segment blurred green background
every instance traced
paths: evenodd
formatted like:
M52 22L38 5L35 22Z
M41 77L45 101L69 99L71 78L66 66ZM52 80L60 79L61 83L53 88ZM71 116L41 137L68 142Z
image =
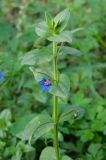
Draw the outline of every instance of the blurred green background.
M21 63L22 58L25 53L40 46L44 46L49 43L41 38L38 42L38 37L35 32L35 26L40 20L45 18L45 11L49 12L53 16L65 8L69 7L71 12L71 16L68 28L71 30L80 27L85 29L75 34L73 42L70 46L77 48L82 52L82 56L78 57L73 56L69 57L68 55L64 56L59 59L59 70L69 75L71 85L69 98L68 100L69 104L84 108L85 112L84 117L78 120L70 119L68 122L64 123L60 129L60 146L65 152L75 160L106 160L106 88L106 18L106 0L41 0L0 0L0 71L5 72L4 80L0 80L0 153L0 160L28 160L30 157L30 160L37 160L41 151L47 144L51 144L51 142L47 142L43 139L40 139L32 145L36 148L33 152L26 142L23 142L13 136L10 131L9 128L13 122L24 115L27 115L32 112L38 113L44 110L51 111L52 103L51 96L40 91L38 86L35 82L32 74L27 66L22 66Z

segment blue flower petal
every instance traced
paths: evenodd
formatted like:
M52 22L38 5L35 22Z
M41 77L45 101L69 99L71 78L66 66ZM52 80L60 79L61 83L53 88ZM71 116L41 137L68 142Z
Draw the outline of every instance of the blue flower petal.
M51 85L50 85L45 88L47 89L45 90L50 91Z
M0 71L0 80L4 79L4 72Z
M42 85L41 88L42 92L43 91L47 90L47 87Z
M46 78L42 78L42 79L43 80L39 81L39 85L40 85L42 91L49 91L51 86L51 82ZM49 83L44 83L47 82Z

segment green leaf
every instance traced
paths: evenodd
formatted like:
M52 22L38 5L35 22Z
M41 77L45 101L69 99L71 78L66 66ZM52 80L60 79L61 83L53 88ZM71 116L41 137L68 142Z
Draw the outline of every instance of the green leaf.
M88 149L89 153L92 154L93 157L95 157L98 152L101 148L101 144L99 144L91 143L91 144Z
M64 155L62 158L62 160L74 160L68 156Z
M74 104L76 106L84 106L88 105L91 101L91 98L86 98L84 97L84 93L82 91L78 91L76 94L71 97L72 104Z
M54 17L55 28L59 28L60 33L62 31L66 28L66 27L69 21L70 15L70 10L68 8L64 10L58 14L57 14L55 18Z
M63 54L61 55L66 54L78 56L81 56L81 52L78 50L74 48L66 46L60 46L59 49L60 55Z
M92 122L91 127L93 131L97 131L100 132L101 131L102 132L103 131L104 123L103 121L99 120L95 119L97 120L93 120L93 124Z
M40 23L36 25L35 30L38 36L43 37L45 37L47 40L47 38L51 33L51 32L47 24L45 23L47 22L42 21L44 22L40 22Z
M1 137L6 135L2 133L8 130L8 126L9 128L11 125L11 117L12 119L11 111L8 109L4 109L0 114L0 137Z
M40 160L56 160L56 158L55 149L52 147L46 147L42 152L40 156ZM72 158L68 157L70 156L65 155L63 157L62 155L62 160L72 160Z
M36 52L38 52L38 50L33 50L31 51L26 53L24 57L22 59L22 65L33 65L37 62L36 61L35 55L36 57Z
M33 95L35 98L35 99L41 103L45 104L46 103L48 99L48 95L44 92L43 93L40 89L39 92L37 89L33 94Z
M67 98L69 93L70 85L70 81L68 77L66 76L68 75L62 74L60 75L60 79L58 83L59 84L52 85L50 91L51 94L64 98Z
M21 141L17 143L16 148L16 149L21 151L24 152L30 152L35 150L33 147L28 144L24 143L26 142Z
M40 160L56 160L56 158L55 151L53 147L46 147L42 152L40 156Z
M48 117L45 117L45 119L44 118L43 119L40 119L40 123L42 124L38 128L36 128L35 132L33 133L33 137L32 138L35 142L38 138L43 137L46 134L53 129L54 124L50 118L50 121L47 119ZM41 121L41 120L43 120ZM42 122L43 121L43 122Z
M45 63L46 63L52 60L52 55L50 49L50 47L45 47L41 49L39 50L40 49L36 49L26 53L24 57L22 59L22 65L36 65L34 64L39 65Z
M4 110L0 113L0 119L5 119L3 120L7 121L11 120L11 115L12 117L11 112L9 109L6 109Z
M85 29L81 27L79 28L78 28L71 30L72 35L73 34L82 30L83 30Z
M52 79L53 76L52 73L51 69L47 67L46 68L42 67L44 68L37 68L31 67L29 68L33 74L35 79L37 82L41 80L43 76L44 77L47 77L48 79Z
M19 119L17 122L15 122L11 129L11 131L14 135L23 140L29 140L34 134L34 138L35 140L37 139L41 136L48 132L53 126L52 118L46 113L41 113L43 114L32 116L31 114L29 117L27 116L24 117Z
M52 29L53 29L53 22L52 18L50 14L46 12L45 15L46 19L46 23L47 23L49 28Z
M68 121L74 118L77 119L83 118L82 117L84 114L85 113L83 109L81 108L75 107L70 105L66 105L66 107L65 105L59 117L59 121L60 123L66 121Z
M71 43L72 41L72 35L70 31L64 31L59 34L55 34L52 36L48 37L48 40L58 42L56 43L62 42L66 42Z
M12 152L15 154L12 156L12 160L21 160L22 158L23 153L27 152L25 153L29 152L33 152L32 151L34 152L35 149L31 146L30 145L23 142L24 141L19 141L15 147L16 149L16 151Z
M77 133L78 136L80 136L82 142L86 142L93 139L94 135L94 134L91 130L87 129L83 130L79 130Z
M22 139L28 139L32 134L33 126L33 122L36 121L37 118L38 117L33 114L28 114L30 115L26 115L21 118L17 119L17 121L12 125L10 129L12 134ZM25 133L23 132L26 131ZM32 127L31 125L32 123Z

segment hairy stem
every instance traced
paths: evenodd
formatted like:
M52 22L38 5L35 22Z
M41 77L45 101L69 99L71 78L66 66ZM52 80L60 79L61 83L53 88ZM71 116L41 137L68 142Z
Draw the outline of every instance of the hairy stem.
M59 150L58 137L58 97L56 96L54 96L53 112L54 127L54 133L53 144L55 149L56 155L57 160L60 160ZM56 42L53 42L53 63L54 77L54 83L57 84L58 80L58 72L57 57L57 46Z

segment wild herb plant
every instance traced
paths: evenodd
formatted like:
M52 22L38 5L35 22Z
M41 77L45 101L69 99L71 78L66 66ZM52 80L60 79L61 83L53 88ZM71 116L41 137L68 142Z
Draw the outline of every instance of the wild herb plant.
M52 87L53 83L52 63L52 45L47 39L40 37L37 41L37 36L34 32L34 21L36 20L37 25L39 18L44 17L44 10L51 12L53 16L58 10L64 7L69 6L71 10L70 26L67 28L76 28L82 26L85 28L83 32L79 32L75 37L72 44L65 42L66 47L71 46L80 49L83 55L80 58L73 55L81 55L74 52L67 52L62 48L64 52L59 51L58 58L58 63L59 75L63 73L67 74L71 84L68 99L68 107L66 98L63 97L59 98L58 103L59 123L58 134L59 148L62 156L66 154L73 157L76 160L106 160L106 108L105 110L106 105L105 96L106 98L105 86L106 82L105 77L105 71L106 67L105 58L106 60L105 51L106 47L105 38L106 26L105 28L106 20L106 1L104 0L92 0L82 0L76 1L58 0L44 1L40 0L35 2L34 0L28 1L22 0L22 3L15 0L7 1L1 0L0 3L1 8L0 15L0 71L6 71L4 78L1 72L0 86L0 108L2 112L0 114L0 160L22 160L20 159L28 160L38 159L42 150L42 154L46 151L46 158L52 159L50 155L55 155L53 148L48 146L52 146L53 128L54 123L53 122L51 116L52 95L48 91L42 91L43 88L45 90L45 86L41 84L41 89L38 89L40 84L39 83L45 80L44 78L48 79L50 83L48 89ZM71 105L85 108L85 116L81 119L77 121L73 120L73 116L75 117L78 112L74 107L75 112L72 112L72 107ZM30 50L29 59L26 53L23 63L34 66L30 69L34 72L36 83L27 67L20 66L20 57ZM10 126L13 122L13 120L16 121L12 130L13 134L19 138L15 138L10 132ZM63 47L63 45L59 43L57 48ZM31 50L37 47L37 50Z
M41 115L40 115L38 119L35 118L33 122L29 126L27 129L30 133L27 138L25 138L23 133L27 134L25 132L25 131L22 133L17 135L17 136L22 138L29 139L29 141L33 140L33 136L35 140L36 139L43 135L45 133L49 130L53 131L52 132L53 146L55 148L49 147L45 148L42 153L40 157L41 160L53 159L60 160L70 159L70 158L59 151L58 130L59 126L61 123L61 121L65 121L69 115L73 113L74 116L78 116L79 111L78 108L73 107L75 108L70 107L68 111L68 109L60 115L59 110L59 101L63 101L66 105L70 89L70 81L67 75L59 72L58 64L59 62L58 60L61 55L66 54L72 54L79 55L80 53L77 49L71 48L71 47L67 45L72 43L72 33L81 29L76 29L73 31L66 30L66 28L70 19L70 11L69 9L65 9L65 10L61 12L53 18L48 14L47 13L45 14L46 20L41 22L37 25L36 24L35 30L38 35L40 38L47 39L50 43L49 45L44 47L42 45L40 48L33 50L27 54L23 57L22 64L26 65L35 65L29 69L33 72L35 79L40 87L41 90L49 93L53 95L53 108L52 119L50 116L43 114L43 119ZM45 63L46 61L46 67L42 65L41 61L42 62ZM42 127L43 125L44 130L38 128ZM46 154L49 152L51 153L49 156ZM37 127L34 122L36 122L38 125ZM37 130L38 133L34 133ZM31 126L31 131L30 129Z

